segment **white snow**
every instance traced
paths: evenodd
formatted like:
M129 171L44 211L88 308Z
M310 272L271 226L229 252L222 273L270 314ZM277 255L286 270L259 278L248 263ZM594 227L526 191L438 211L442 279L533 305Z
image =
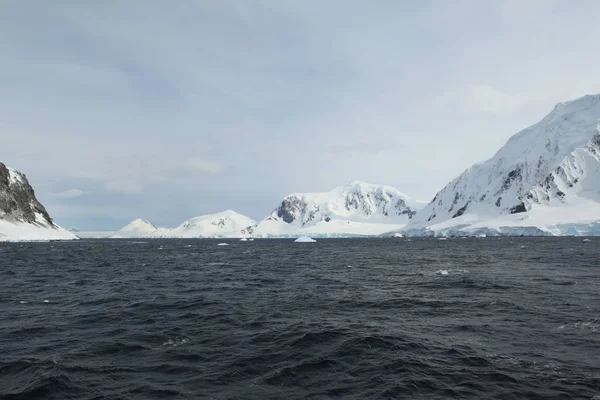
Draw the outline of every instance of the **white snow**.
M419 202L413 201L407 196L391 186L378 185L357 181L353 181L346 185L338 187L329 192L317 193L297 193L286 196L279 207L259 223L256 229L256 235L260 237L297 237L306 235L321 237L374 236L401 228L407 224L410 216L421 206Z
M237 213L231 210L218 213L200 216L190 219L174 229L160 228L145 237L160 238L235 238L250 237L253 233L256 222L248 217Z
M24 175L19 172L9 167L7 167L9 174L10 184L23 183L24 181L23 176Z
M155 232L157 229L153 224L147 221L140 219L136 219L118 231L108 236L108 238L118 239L127 238L143 238Z
M0 220L0 242L31 241L65 240L74 240L78 239L76 235L58 226L54 227L50 226L47 222L35 224L21 223L13 223L6 220Z
M314 243L317 241L307 236L301 236L294 241L297 243Z
M441 190L430 203L414 217L401 232L408 235L477 235L482 234L543 235L588 234L600 233L600 95L591 95L557 105L553 111L541 121L515 135L489 160L471 167ZM528 212L514 213L523 209Z
M43 215L39 213L35 213L35 221L31 223L21 222L11 216L2 215L0 218L0 241L4 242L29 241L69 240L75 240L79 238L76 235L46 220ZM25 175L7 166L9 177L9 189L11 185L28 185Z

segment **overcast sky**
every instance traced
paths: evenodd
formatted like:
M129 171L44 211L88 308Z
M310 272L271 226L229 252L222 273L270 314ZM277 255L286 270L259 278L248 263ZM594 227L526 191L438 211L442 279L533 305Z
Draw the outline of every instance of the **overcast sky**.
M290 192L323 191L356 179L395 186L414 199L430 200L446 183L474 163L491 157L512 134L540 120L558 102L600 91L600 32L598 28L599 0L438 1L360 0L140 0L0 0L0 161L27 174L41 200L60 225L85 229L114 229L140 216L162 226L174 226L193 216L232 209L256 219L264 218Z

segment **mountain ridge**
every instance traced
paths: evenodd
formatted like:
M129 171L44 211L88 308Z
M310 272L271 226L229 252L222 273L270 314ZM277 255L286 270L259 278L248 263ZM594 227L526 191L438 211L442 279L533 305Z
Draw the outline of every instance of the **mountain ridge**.
M600 95L587 95L580 98L559 104L539 122L515 134L488 160L471 166L437 193L433 200L405 228L411 231L448 229L453 226L465 225L460 230L476 223L483 226L486 219L492 221L501 217L507 225L526 226L528 222L546 232L555 232L551 222L560 223L568 222L568 215L556 216L561 212L547 207L566 205L569 198L575 203L584 199L600 201L598 180L594 178L586 179L591 174L597 178L600 174L595 174L600 164ZM543 224L532 218L527 222L522 222L532 216L540 215L543 211L548 213L549 223ZM591 220L595 217L591 206L587 219ZM507 216L523 214L516 217Z
M0 241L27 240L72 240L78 237L55 224L46 209L37 199L34 191L25 174L8 167L0 162Z

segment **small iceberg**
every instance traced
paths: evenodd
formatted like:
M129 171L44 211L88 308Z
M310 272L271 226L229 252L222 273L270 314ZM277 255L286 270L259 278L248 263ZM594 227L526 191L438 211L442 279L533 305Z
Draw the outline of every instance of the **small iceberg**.
M447 237L439 237L438 240L447 240Z
M314 243L317 241L307 236L303 236L298 238L295 241L295 243Z
M251 238L247 241L254 241L254 238Z
M393 238L403 238L403 235L400 233L394 233L393 236Z
M226 243L219 243L218 246L227 246L230 244Z
M449 272L446 270L440 270L436 273L439 275L445 276L449 275Z
M584 243L588 243L592 241L591 240L587 238L583 240Z
M246 242L249 240L247 238L243 238L239 240L242 242Z

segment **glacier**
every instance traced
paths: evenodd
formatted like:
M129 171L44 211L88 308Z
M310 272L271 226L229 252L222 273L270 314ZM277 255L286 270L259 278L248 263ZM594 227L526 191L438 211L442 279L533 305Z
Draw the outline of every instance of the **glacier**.
M538 123L514 135L491 159L470 167L436 194L433 200L412 219L407 226L398 231L407 236L485 235L592 235L600 233L600 95L588 95L578 99L556 105L553 111Z
M160 228L149 234L144 236L148 238L247 238L252 236L257 222L248 217L231 210L228 210L218 213L199 216L186 221L174 229Z
M324 238L376 236L386 232L404 227L415 214L420 204L414 201L394 187L372 184L360 181L353 181L345 185L337 187L328 192L310 193L296 193L286 196L274 211L257 225L255 235L259 237L284 237L295 238L303 236L307 236Z

